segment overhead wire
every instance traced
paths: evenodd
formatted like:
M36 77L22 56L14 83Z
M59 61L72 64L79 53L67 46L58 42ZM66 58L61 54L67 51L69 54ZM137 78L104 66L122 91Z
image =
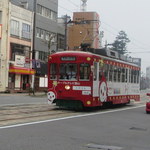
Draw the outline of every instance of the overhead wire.
M104 21L101 21L102 24L101 28L103 29L114 36L118 36L116 34L120 31L118 29L109 24ZM128 35L132 42L130 44L135 46L137 50L137 48L140 50L145 50L148 48L144 48L143 45L147 45L146 44L140 41L129 35ZM72 10L62 6L58 3L58 7L64 9L66 11L73 13L73 11ZM135 52L129 51L129 53L149 53L150 51L141 51ZM78 7L78 5L71 0L66 0L76 7ZM48 1L51 1L53 4L57 5L57 3L51 0ZM102 25L106 25L105 26L109 27L110 29L107 29L107 28ZM112 29L116 32L114 34L114 32L110 30L111 29ZM146 46L150 47L149 45Z
M146 44L140 41L129 35L128 34L129 40L130 38L132 42L130 43L130 44L135 46L141 50L145 50L148 48L144 48L143 45L147 45ZM114 27L103 21L101 21L101 22L115 31L119 32L119 30ZM114 35L114 32L106 30L108 31L108 32ZM147 47L150 47L148 44ZM132 41L132 40L133 40L134 41Z
M58 7L68 11L69 12L73 13L73 11L60 5L59 3L58 6ZM67 1L69 2L76 7L80 7L79 6L70 0Z
M60 5L58 1L58 3L53 1L54 0L48 0L55 5L56 5L61 8L65 10L67 10L67 11L72 13L73 11ZM73 4L74 3L70 0L67 1L69 1ZM74 4L75 6L75 3Z
M67 0L75 6L78 7L80 6L76 4L70 0Z

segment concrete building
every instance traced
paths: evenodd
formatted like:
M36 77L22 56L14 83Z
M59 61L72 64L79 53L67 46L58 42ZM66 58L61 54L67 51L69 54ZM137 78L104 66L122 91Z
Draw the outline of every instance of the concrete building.
M0 0L0 92L5 91L8 86L8 73L9 67L8 62L9 50L8 46L9 40L8 42L9 38L9 19L8 21L9 15L9 1L7 0Z
M10 26L9 31L10 29L9 48L9 62L8 60L9 65L9 69L8 86L8 90L12 92L17 91L21 92L26 91L27 91L32 82L32 74L33 76L35 72L32 68L32 47L33 37L32 39L33 31L33 18L34 16L32 11L28 10L18 6L14 5L10 3L9 9L10 11Z
M73 15L73 21L68 22L68 33L67 37L68 43L67 42L68 49L71 49L78 50L81 45L81 44L85 44L89 45L90 48L98 48L100 47L99 42L99 15L95 12L74 12Z
M35 90L37 91L47 89L47 56L51 53L58 50L63 50L63 47L64 31L62 31L60 25L59 27L57 22L58 6L58 0L11 0L13 4L20 6L21 6L34 12L34 21L33 40L33 59L32 64L33 62L33 67L36 71L36 73L33 79L34 83Z
M11 0L13 4L23 7L30 10L34 12L34 21L33 40L33 59L32 64L33 62L33 67L36 71L36 73L33 79L34 83L33 82L36 91L42 90L46 90L47 88L47 56L51 53L55 52L56 51L60 51L64 50L64 39L65 29L64 25L59 25L57 21L58 9L58 0Z
M12 4L8 1L4 0L0 0L0 32L1 30L0 38L1 36L0 43L0 92L9 91L22 91L27 90L26 87L27 83L28 85L32 82L31 80L31 76L35 73L33 69L32 68L32 61L30 61L32 58L32 45L33 17L33 13L30 11Z
M65 37L64 39L65 31L65 27L63 23L61 25L57 23L58 4L58 0L41 0L43 1L37 0L0 0L0 92L7 91L16 91L23 92L28 90L29 86L36 89L38 91L47 89L47 58L49 54L55 51L60 51L64 50L64 45Z
M146 78L150 79L150 67L147 67L146 70Z

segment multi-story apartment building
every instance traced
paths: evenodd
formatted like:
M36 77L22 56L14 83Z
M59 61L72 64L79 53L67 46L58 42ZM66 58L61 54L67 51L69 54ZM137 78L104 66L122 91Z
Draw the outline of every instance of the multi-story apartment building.
M30 11L20 7L16 6L5 0L1 0L0 3L1 7L0 16L1 26L0 24L1 29L0 52L0 57L1 55L0 62L0 92L7 91L22 91L26 90L26 85L31 83L31 77L34 73L34 71L32 68L32 64L31 66L32 61L30 61L32 58L32 41L33 19L33 12Z
M10 28L9 49L9 54L10 52L9 59L9 71L8 86L8 90L13 91L26 91L31 84L32 82L32 74L33 76L35 72L32 68L32 45L33 37L32 39L33 25L33 12L29 10L23 8L12 4L10 3L9 9L10 11Z
M59 50L63 50L64 46L63 47L64 36L64 32L66 31L62 31L60 25L59 27L57 22L58 6L58 0L11 0L13 4L18 5L19 5L34 12L34 21L33 40L33 67L36 71L35 78L32 80L36 81L34 82L34 86L36 90L40 90L46 88L47 88L47 56L52 52Z
M98 48L100 47L99 42L99 15L95 12L74 12L73 15L73 21L69 22L68 23L68 44L67 42L68 49L71 49L78 50L82 43L83 44L89 45L90 48Z
M27 90L27 86L36 87L36 90L43 89L47 88L47 55L55 51L60 51L64 50L64 43L65 27L62 25L58 25L57 20L58 4L58 0L43 0L41 1L37 0L0 0L0 92L8 90L13 91L23 91Z

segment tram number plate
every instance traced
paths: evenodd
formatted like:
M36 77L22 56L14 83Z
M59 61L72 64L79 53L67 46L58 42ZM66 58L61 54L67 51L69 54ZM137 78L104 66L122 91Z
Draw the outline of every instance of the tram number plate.
M61 60L64 61L75 61L76 59L76 57L61 57Z

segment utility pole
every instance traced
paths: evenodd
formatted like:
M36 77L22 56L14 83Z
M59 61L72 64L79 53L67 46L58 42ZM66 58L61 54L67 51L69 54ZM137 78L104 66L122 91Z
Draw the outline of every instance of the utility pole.
M102 40L104 36L104 31L100 31L100 47L102 48L103 47L102 44Z
M67 13L65 16L65 43L64 50L67 50Z
M32 51L32 62L34 59L34 62L36 58L35 57L36 52L35 49L35 40L36 26L36 14L37 0L35 0L33 2L34 8L33 9L34 13L34 17L33 21L34 19L33 26L33 36L32 34L33 38ZM31 90L32 88L33 94L34 96L35 92L35 74L33 74L32 77Z
M86 12L86 8L87 4L86 5L87 1L88 0L81 0L82 1L81 10L81 11Z
M67 37L68 32L67 27L69 26L67 26L69 22L70 24L70 16L67 15L67 13L64 17L65 29L65 39L64 50L67 50L67 41L68 35Z

